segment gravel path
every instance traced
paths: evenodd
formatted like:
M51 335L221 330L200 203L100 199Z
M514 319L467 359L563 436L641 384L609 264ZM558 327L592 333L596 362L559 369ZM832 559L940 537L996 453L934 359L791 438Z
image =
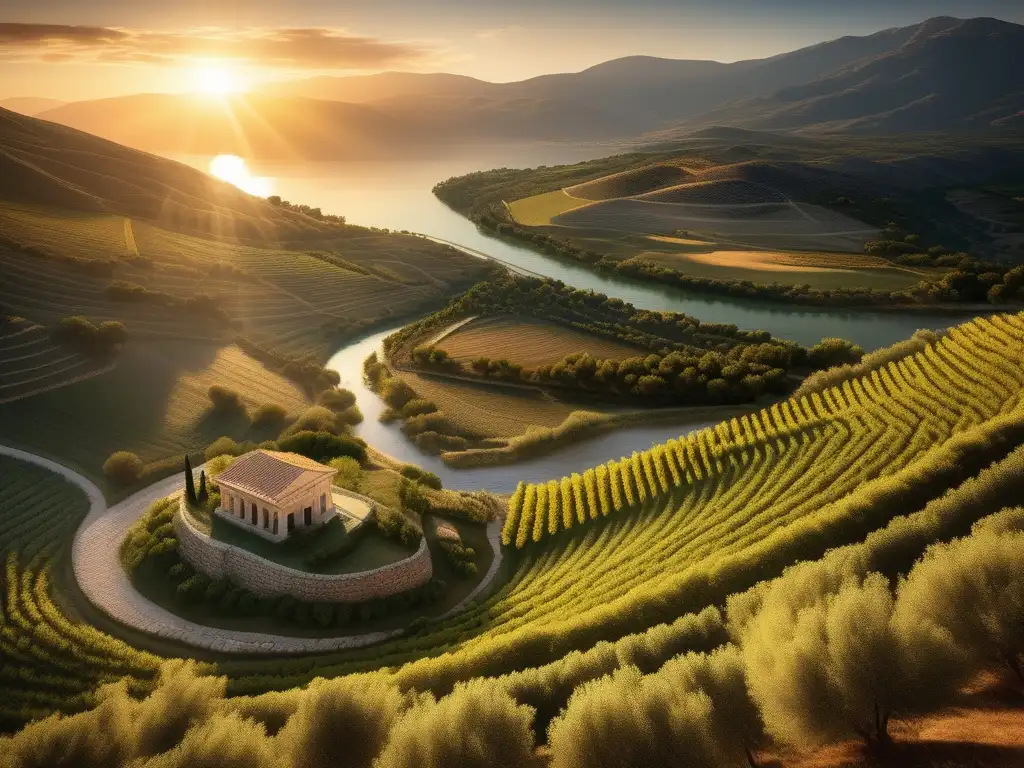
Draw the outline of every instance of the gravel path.
M58 463L15 448L0 445L0 453L44 467L61 475L84 491L90 502L90 510L75 535L72 552L72 562L76 579L89 600L116 621L146 633L198 647L222 652L286 654L335 650L368 646L400 634L400 630L327 638L304 638L212 628L188 621L152 603L134 589L120 563L118 552L128 528L153 502L181 491L182 480L178 474L157 482L109 508L99 488L85 477ZM495 559L481 583L449 613L460 610L494 578L501 560L500 539L500 520L489 525L488 538L495 547Z

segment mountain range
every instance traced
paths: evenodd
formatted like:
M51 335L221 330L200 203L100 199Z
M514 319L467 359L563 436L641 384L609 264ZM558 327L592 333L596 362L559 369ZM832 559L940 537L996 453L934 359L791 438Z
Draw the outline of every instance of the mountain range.
M41 112L38 116L145 150L204 154L230 152L264 159L341 159L433 153L469 142L550 141L648 141L685 135L704 127L721 125L763 130L875 134L950 131L1020 130L1024 110L1024 26L989 18L963 19L939 17L911 26L886 30L863 37L845 37L765 59L728 63L635 56L606 62L577 73L545 75L514 83L492 83L461 75L394 73L349 77L321 77L276 84L256 93L221 100L181 94L146 94L67 104Z

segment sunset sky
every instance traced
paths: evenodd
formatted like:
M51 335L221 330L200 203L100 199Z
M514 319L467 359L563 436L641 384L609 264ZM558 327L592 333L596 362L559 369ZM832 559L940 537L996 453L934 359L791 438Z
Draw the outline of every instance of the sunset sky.
M328 74L358 74L391 70L456 72L494 81L518 80L549 72L576 71L609 59L634 54L727 61L767 56L848 34L867 34L887 27L908 25L936 15L992 16L1024 24L1024 2L1013 0L723 0L713 3L694 0L519 0L513 3L482 0L288 0L97 0L4 0L0 9L0 97L39 96L73 100L141 92L202 90L211 70L230 81L214 87L249 87L273 80Z

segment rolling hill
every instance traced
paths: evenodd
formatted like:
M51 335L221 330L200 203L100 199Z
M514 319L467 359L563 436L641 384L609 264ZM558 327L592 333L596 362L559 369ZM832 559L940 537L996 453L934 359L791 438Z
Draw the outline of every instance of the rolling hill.
M599 141L672 138L712 125L786 129L807 128L877 133L991 129L1010 130L1024 104L1019 85L1008 73L1021 71L1024 27L998 20L941 18L860 37L845 37L768 58L727 63L634 56L608 61L579 72L544 75L519 82L493 83L459 75L392 72L359 77L323 77L275 84L257 93L222 100L177 94L145 94L68 104L40 113L43 118L149 151L208 154L229 153L274 160L425 156L458 149L467 141Z
M35 97L11 97L13 98L0 99L0 109L5 109L25 115L34 115L45 111L63 106L66 102L54 99Z
M185 165L122 146L105 139L0 108L0 200L97 213L113 213L150 220L178 230L212 233L222 237L277 236L327 230L329 226L304 215L275 206Z

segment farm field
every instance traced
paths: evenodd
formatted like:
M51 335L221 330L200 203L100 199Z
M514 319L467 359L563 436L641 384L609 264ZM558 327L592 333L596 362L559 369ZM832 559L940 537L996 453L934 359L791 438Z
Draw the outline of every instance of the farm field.
M808 284L815 288L858 287L892 291L908 289L923 279L941 277L945 269L899 266L880 257L850 251L788 247L757 246L735 239L721 239L712 234L685 230L686 235L651 235L581 230L565 235L555 227L542 230L553 236L557 233L570 243L580 248L605 254L608 258L620 261L637 258L697 277L744 280L757 283Z
M563 190L558 190L507 203L509 212L516 222L525 226L542 226L551 225L555 217L568 212L592 204L589 200L575 197Z
M529 368L556 363L568 355L584 351L599 359L620 359L644 353L641 348L538 319L516 316L495 316L478 318L460 327L436 343L455 359L467 364L480 357L505 358Z
M37 392L58 388L74 381L96 374L107 368L109 364L99 362L84 354L66 349L52 340L46 328L23 320L10 320L0 325L0 403L9 402L27 397Z
M552 225L569 229L647 234L669 234L679 230L691 230L708 239L737 241L756 246L788 248L860 251L865 241L873 238L878 231L863 223L825 208L804 203L772 204L751 207L741 206L712 206L677 203L656 203L633 198L610 200L593 204L554 216L550 220Z
M125 216L66 211L3 201L0 205L0 232L6 238L22 244L78 258L92 260L120 260L134 255L128 248L126 238Z
M815 288L858 287L889 291L904 290L920 282L923 275L916 271L891 266L883 260L851 254L833 253L808 253L795 251L743 250L723 248L721 250L681 252L669 252L661 250L643 251L637 254L637 258L699 277L799 284L808 284Z
M495 386L490 384L455 380L405 371L397 374L412 387L419 397L431 401L451 420L464 431L486 437L508 438L523 434L530 425L555 427L562 423L570 414L577 410L600 411L600 406L575 404L557 399L538 390Z
M153 341L146 344L127 344L113 371L14 403L0 404L0 434L21 447L46 454L54 453L102 484L101 466L109 454L118 450L130 450L148 463L190 451L200 451L219 436L228 434L260 441L276 436L251 426L245 416L213 413L206 390L215 383L239 392L250 410L265 403L277 403L293 414L309 405L308 397L294 384L232 346L221 347L171 341Z
M594 201L633 196L649 192L667 186L681 184L692 174L680 166L666 163L653 165L612 174L587 182L565 188L565 192L573 197Z

